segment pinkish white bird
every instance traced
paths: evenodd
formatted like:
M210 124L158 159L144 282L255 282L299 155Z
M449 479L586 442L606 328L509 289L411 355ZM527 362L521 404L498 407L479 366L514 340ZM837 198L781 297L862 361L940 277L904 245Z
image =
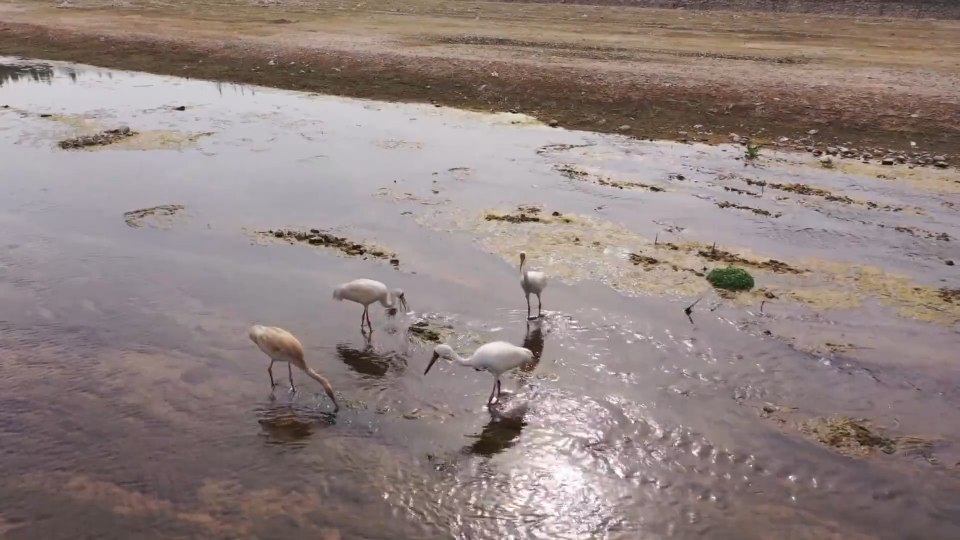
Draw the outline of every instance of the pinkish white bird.
M488 407L494 403L494 394L499 399L501 384L500 378L502 374L533 360L534 356L533 352L528 349L500 341L485 344L476 350L470 357L462 358L448 345L442 344L435 347L432 357L424 373L426 376L439 357L449 360L459 365L472 368L478 371L489 371L494 377L494 385L487 403Z
M340 409L333 389L327 379L305 364L302 345L291 333L281 328L253 325L249 330L249 337L271 360L268 370L272 387L276 387L272 373L272 365L278 361L288 363L288 373L292 391L296 390L292 376L292 366L296 366L312 378L319 382L335 405L334 413Z
M347 300L363 305L364 309L361 319L361 329L365 322L372 331L368 310L369 305L375 302L379 302L388 309L395 309L397 302L401 305L405 311L409 311L404 292L400 289L389 290L383 283L368 279L358 279L340 285L333 291L333 298L338 301Z

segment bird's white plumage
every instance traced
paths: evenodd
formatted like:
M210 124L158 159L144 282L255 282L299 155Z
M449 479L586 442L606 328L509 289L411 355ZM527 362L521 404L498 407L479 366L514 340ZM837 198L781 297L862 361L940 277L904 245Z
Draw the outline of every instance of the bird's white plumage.
M389 291L386 285L378 281L367 279L358 279L342 284L335 288L333 294L333 298L337 300L345 300L352 301L367 306L387 296Z
M401 289L389 290L386 285L378 281L367 279L357 279L337 286L333 292L333 299L340 301L345 300L354 302L364 306L364 310L361 319L361 329L365 320L372 330L367 307L375 302L380 302L385 308L394 308L398 300L404 311L408 309L404 293Z
M498 341L485 344L477 349L470 358L470 367L487 371L496 375L500 375L533 360L533 353L528 349L511 344L507 342Z
M434 354L424 373L426 375L438 358L444 358L452 361L459 365L472 368L479 371L489 371L494 377L494 385L487 405L493 404L494 393L499 394L500 378L503 373L519 367L533 360L534 356L532 350L501 341L486 343L479 348L469 358L462 358L449 346L445 344L439 345L434 349Z
M530 318L530 295L533 294L538 298L538 318L541 314L542 308L541 292L546 288L548 283L546 273L535 271L524 270L526 260L526 256L525 252L520 252L520 284L525 294L528 306L528 310L527 317Z

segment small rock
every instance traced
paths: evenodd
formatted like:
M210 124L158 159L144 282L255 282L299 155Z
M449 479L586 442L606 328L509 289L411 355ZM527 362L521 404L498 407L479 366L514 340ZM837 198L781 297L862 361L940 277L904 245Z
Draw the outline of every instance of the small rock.
M310 229L310 233L315 234L319 234L320 232L320 230L315 228L314 229Z
M186 109L186 107L182 105L180 106L174 107L173 110L178 111L185 111Z
M821 164L823 164L828 165L833 163L833 162L832 158L828 155L821 157L819 160Z
M284 235L284 233L283 232L278 230L274 234L274 236L278 238L282 238Z
M817 134L820 132L816 129L812 129L807 132L807 134L812 136Z
M884 157L881 163L886 166L890 166L894 165L895 161L894 159L890 157L886 157L885 159Z
M391 265L398 266L400 262L398 258L391 258L389 262L390 262Z
M826 152L827 154L831 155L835 155L838 153L838 149L835 147L827 147Z
M686 137L688 134L688 132L684 131L679 131L678 134L681 137Z
M935 161L934 164L935 167L943 169L948 167L948 163L944 161Z
M942 155L937 155L932 158L935 162L938 161L947 161L946 157Z
M954 266L954 261L952 260L946 260L945 263L948 266Z
M618 127L619 131L624 132L628 131L632 128L630 127L632 126L624 124L626 125L622 125Z
M42 118L47 118L52 117L52 114L45 113L38 115Z
M907 157L903 155L897 155L896 158L897 162L902 164L907 162Z
M559 121L555 119L551 119L548 123L549 126L552 127L558 127L559 125Z
M558 211L554 211L552 214L553 217L560 217L561 215L562 214Z
M728 137L731 141L735 143L739 143L741 141L741 137L738 134L734 133L730 133Z

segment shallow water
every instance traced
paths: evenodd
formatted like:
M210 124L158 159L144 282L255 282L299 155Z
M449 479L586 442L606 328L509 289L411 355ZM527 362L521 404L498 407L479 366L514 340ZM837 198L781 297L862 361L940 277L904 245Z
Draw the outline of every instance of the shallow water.
M491 116L425 106L388 104L7 59L0 76L0 159L3 169L0 204L0 536L7 538L145 537L428 538L950 538L960 533L960 498L955 350L960 335L949 304L926 305L931 322L907 317L917 307L903 290L819 276L859 290L860 304L836 310L790 301L723 300L708 292L689 321L682 310L701 294L702 279L646 273L622 260L630 250L663 255L650 241L718 243L796 264L868 265L904 275L905 287L958 288L956 239L960 235L955 172L914 171L899 181L818 169L806 157L766 153L755 167L744 167L740 148L655 143L551 129L519 116ZM422 316L448 322L460 336L506 340L532 348L539 361L525 376L505 379L503 404L491 414L484 406L491 377L445 364L423 377L430 349L407 337L403 326ZM797 408L795 418L838 414L867 417L893 434L936 438L930 449L864 458L843 457L799 432L791 415L781 424L759 413L766 402ZM271 394L264 357L245 335L250 323L282 326L301 338L310 364L329 378L346 405L335 417L323 392L299 373L297 395L286 393L284 368L274 370L281 387ZM359 308L330 300L335 284L365 276L405 290L413 312L389 319L373 308L374 331L369 341L358 329ZM317 228L390 247L400 267L308 247L257 242L252 232L284 227ZM514 259L520 248L551 275L542 321L527 322ZM722 189L759 189L729 174L770 182L810 184L854 199L905 208L899 211L831 204L768 188L758 198ZM569 224L505 224L483 220L485 209L509 211L529 202L577 219ZM124 125L141 135L94 151L57 150L57 139ZM664 187L667 191L623 190L559 174L559 164L576 164L612 178ZM186 207L175 217L130 228L123 212L171 203ZM892 230L896 225L949 234L946 243ZM715 205L720 200L784 213L776 218ZM758 284L773 288L786 277L757 272ZM607 242L590 253L573 245L595 238ZM827 342L851 346L833 354L820 348Z

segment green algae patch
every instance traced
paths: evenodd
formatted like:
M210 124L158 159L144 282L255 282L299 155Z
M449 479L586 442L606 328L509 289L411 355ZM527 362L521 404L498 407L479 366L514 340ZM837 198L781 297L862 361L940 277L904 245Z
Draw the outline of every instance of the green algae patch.
M754 279L745 269L730 266L725 268L717 268L710 271L706 278L709 283L715 287L730 291L744 291L751 290L755 285Z

